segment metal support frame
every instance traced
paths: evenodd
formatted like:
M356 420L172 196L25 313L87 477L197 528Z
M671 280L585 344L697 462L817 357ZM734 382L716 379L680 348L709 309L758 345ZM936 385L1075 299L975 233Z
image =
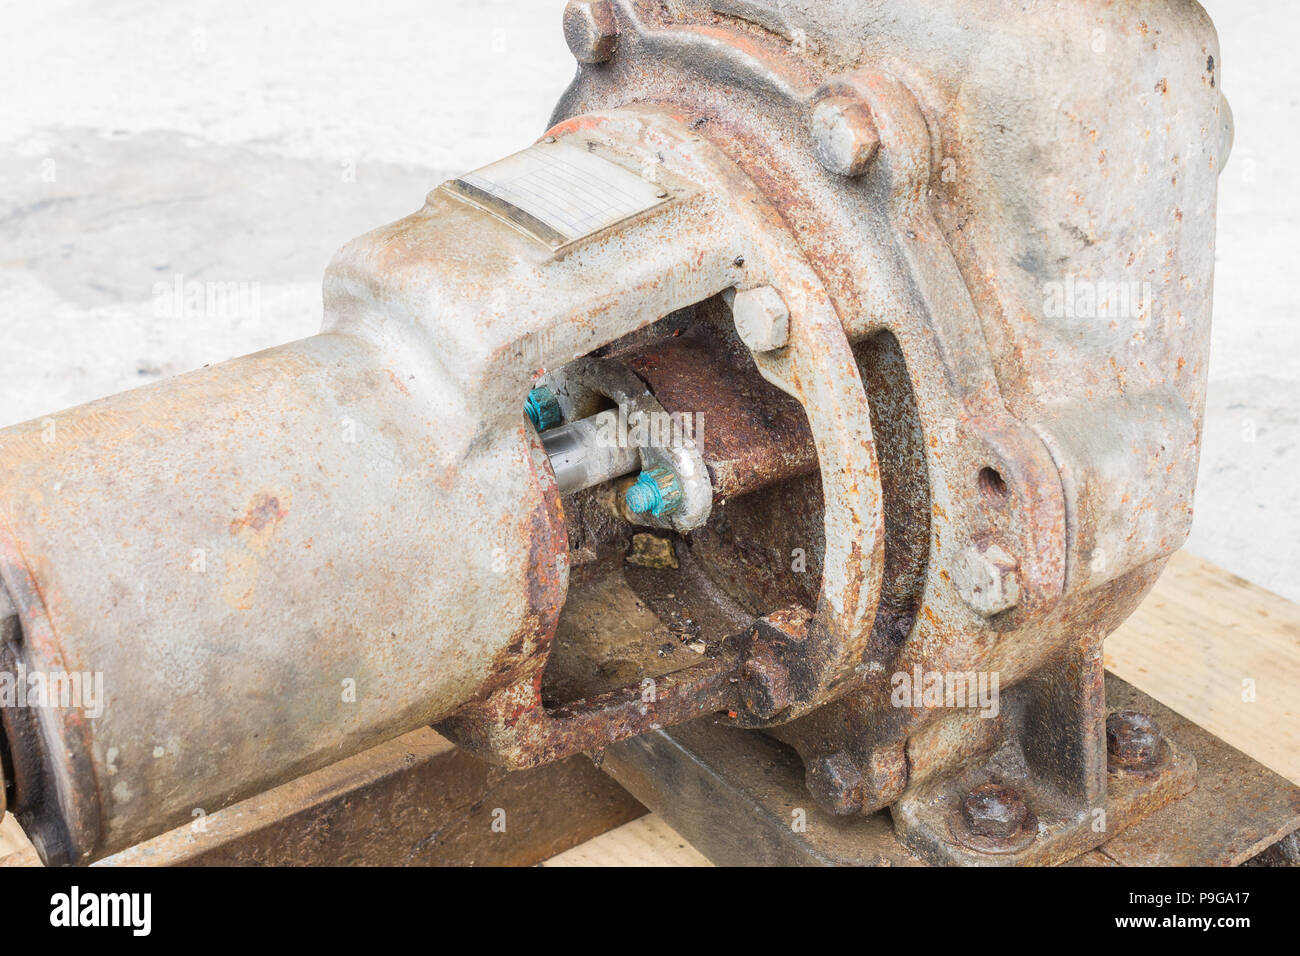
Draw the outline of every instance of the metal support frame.
M937 842L918 845L897 834L888 812L845 817L821 809L805 790L803 763L792 750L763 735L742 733L707 719L660 731L607 748L600 766L712 861L721 865L832 865L915 866L930 862L1001 865L1027 861L1000 854L971 855L947 829L947 820L960 805L959 786L934 791L926 808L936 815ZM1088 816L1089 826L1100 826L1100 847L1086 851L1080 844L1046 862L1107 866L1237 866L1269 851L1263 863L1285 854L1287 836L1300 828L1300 789L1118 678L1106 676L1107 707L1153 714L1181 758L1198 766L1196 788L1185 794L1185 777L1154 804L1134 806L1120 776L1112 773L1109 794ZM1032 801L1031 806L1049 815L1043 804ZM1180 772L1175 768L1168 779L1177 780Z

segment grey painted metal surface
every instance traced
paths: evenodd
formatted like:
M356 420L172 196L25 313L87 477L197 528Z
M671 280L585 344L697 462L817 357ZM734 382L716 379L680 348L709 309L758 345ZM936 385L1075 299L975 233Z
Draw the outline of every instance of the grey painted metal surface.
M592 417L558 427L545 433L542 439L560 494L567 495L610 481L634 471L640 467L640 457L637 446L618 441L619 420L617 412L607 411Z

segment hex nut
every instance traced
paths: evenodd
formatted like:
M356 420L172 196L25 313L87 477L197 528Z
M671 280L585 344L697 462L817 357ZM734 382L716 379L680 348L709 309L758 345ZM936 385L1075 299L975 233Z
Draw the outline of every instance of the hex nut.
M869 107L865 102L851 96L828 96L815 104L810 122L816 156L823 167L833 173L847 177L858 177L867 171L880 146L879 134Z
M807 764L805 782L808 789L821 806L838 816L846 816L858 813L863 809L863 777L857 765L847 753L841 751L816 757Z
M1025 830L1031 818L1030 812L1017 790L991 782L977 786L969 792L963 801L961 810L964 821L973 835L994 840L1012 840Z
M769 285L737 292L731 306L736 330L743 343L753 352L766 352L785 347L789 343L790 327L790 314L780 294Z
M569 0L564 13L563 26L566 41L575 58L583 64L598 64L607 62L613 55L617 44L618 30L617 20L611 3L607 0Z
M901 742L891 745L876 747L866 759L859 761L863 777L862 792L864 812L871 813L889 806L898 801L907 785L909 775L905 745Z
M525 415L538 433L546 431L561 424L563 420L563 413L558 399L550 388L543 386L532 389L526 399L524 406Z
M740 688L741 698L748 712L759 719L768 720L789 707L792 701L787 670L769 653L760 652L743 664L740 673L741 683Z
M1109 770L1148 771L1158 766L1163 755L1162 745L1163 741L1159 726L1153 718L1140 712L1125 710L1108 715L1106 722L1106 735Z
M992 616L1015 607L1020 600L1020 587L1017 571L1018 563L1001 546L995 545L967 547L959 554L952 569L952 579L962 599L971 609L984 616Z
M681 484L676 475L669 469L661 466L640 472L634 483L622 493L625 509L634 515L642 517L648 514L661 518L674 512L680 507L683 497Z

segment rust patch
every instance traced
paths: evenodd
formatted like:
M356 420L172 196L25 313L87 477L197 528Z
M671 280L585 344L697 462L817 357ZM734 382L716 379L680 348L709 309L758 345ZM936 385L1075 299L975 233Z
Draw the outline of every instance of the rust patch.
M222 587L222 598L229 607L242 611L250 610L254 604L260 573L261 561L277 529L290 512L293 494L286 489L257 492L250 501L243 515L233 520L230 526L231 546L226 553L226 572Z
M291 495L287 493L282 494L262 492L254 496L245 514L231 522L230 530L231 536L239 536L246 530L251 531L255 536L271 525L280 523L288 514Z

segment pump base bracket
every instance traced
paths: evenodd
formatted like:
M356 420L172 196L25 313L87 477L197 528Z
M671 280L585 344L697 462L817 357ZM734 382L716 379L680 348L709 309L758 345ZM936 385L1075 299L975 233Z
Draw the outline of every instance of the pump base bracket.
M1071 865L1122 866L1238 866L1256 857L1300 828L1300 788L1113 675L1105 675L1108 710L1129 709L1153 715L1174 747L1173 763L1143 798L1164 805L1146 815L1139 812L1133 786L1112 783L1105 825L1116 834L1099 847L1065 861L1035 859L1033 853L1006 854L979 861L955 841L918 857L899 842L888 811L858 817L837 817L817 807L804 785L804 767L794 751L761 734L735 730L710 717L612 745L601 756L601 767L714 863L725 865L917 866L939 859L965 863L1067 862ZM1191 781L1194 767L1194 789L1179 798Z

